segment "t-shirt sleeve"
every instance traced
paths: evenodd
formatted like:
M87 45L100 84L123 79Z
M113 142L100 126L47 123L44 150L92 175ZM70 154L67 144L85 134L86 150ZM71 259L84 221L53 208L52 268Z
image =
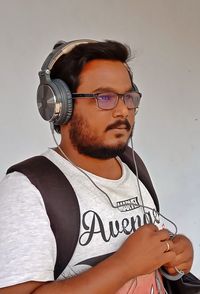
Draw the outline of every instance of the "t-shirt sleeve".
M0 288L17 284L29 281L49 281L54 280L54 267L56 259L56 243L41 195L37 188L31 184L27 177L20 173L15 172L5 176L0 185Z

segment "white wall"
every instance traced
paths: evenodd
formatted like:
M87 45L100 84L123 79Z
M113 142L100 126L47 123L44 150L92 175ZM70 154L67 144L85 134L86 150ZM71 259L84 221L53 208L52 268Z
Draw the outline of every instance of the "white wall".
M86 0L82 1L78 0L69 1L65 0L1 0L0 19L1 47L0 64L1 98L0 135L1 141L0 178L11 164L35 154L43 152L47 147L54 144L50 134L48 126L38 115L36 104L36 91L38 83L37 73L44 59L56 41L62 39L68 40L80 38L113 39L128 43L134 50L136 58L131 62L136 82L143 93L143 99L140 111L138 115L134 139L135 147L148 166L160 199L162 212L176 222L180 232L187 234L193 242L195 251L195 257L193 272L200 277L200 238L199 234L200 220L199 210L200 206L199 192L200 188L200 159L199 155L200 145L200 101L199 97L200 41L199 29L200 25L200 0Z

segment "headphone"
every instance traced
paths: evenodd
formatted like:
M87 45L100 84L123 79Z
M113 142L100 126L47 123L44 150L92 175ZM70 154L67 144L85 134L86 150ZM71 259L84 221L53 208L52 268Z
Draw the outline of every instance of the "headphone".
M72 96L70 89L64 81L60 79L51 79L51 70L58 59L63 55L69 53L72 49L81 44L94 43L98 41L87 39L82 39L80 40L75 40L70 42L60 41L56 44L57 46L47 57L43 64L39 73L40 83L38 87L37 94L37 104L39 112L43 119L47 121L51 122L55 125L61 125L66 123L70 118L72 114L73 109Z

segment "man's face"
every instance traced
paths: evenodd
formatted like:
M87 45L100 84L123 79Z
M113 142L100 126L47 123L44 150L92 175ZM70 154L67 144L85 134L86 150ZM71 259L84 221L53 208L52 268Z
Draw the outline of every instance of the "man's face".
M94 98L77 98L74 107L73 115L68 125L71 142L74 148L78 150L79 153L98 158L110 158L114 157L124 150L132 131L134 123L134 110L129 110L120 97L118 103L114 109L108 110L99 109ZM80 75L80 84L76 92L79 93L101 93L105 92L126 93L132 89L132 84L127 70L124 64L118 61L102 60L94 60L87 63L84 67Z

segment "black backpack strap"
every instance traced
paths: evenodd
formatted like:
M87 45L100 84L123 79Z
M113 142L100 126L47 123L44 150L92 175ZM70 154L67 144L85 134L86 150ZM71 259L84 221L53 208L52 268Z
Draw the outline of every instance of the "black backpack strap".
M7 172L8 173L16 171L20 172L27 176L33 185L35 185L42 195L45 205L48 217L49 217L52 230L56 239L57 249L57 258L54 271L55 280L62 273L72 256L76 246L78 239L80 227L80 211L78 201L74 191L71 185L65 176L58 167L45 157L43 156L36 156L10 167Z
M134 152L137 166L138 170L138 174L139 178L145 186L149 192L155 204L157 210L159 211L159 204L157 196L155 191L150 177L146 167L141 159L136 152ZM123 162L126 163L133 172L135 174L136 174L135 165L133 159L132 149L129 147L127 147L124 152L120 157Z

